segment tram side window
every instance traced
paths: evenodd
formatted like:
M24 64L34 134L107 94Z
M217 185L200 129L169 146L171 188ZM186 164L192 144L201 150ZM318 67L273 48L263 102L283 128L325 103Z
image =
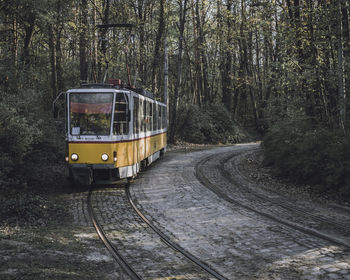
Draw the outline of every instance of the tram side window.
M134 108L133 115L134 123L133 125L134 133L139 133L140 131L140 126L139 111L139 99L136 97L133 98L134 102Z
M153 129L153 103L151 102L149 102L149 131L152 131Z
M145 100L141 100L140 108L141 110L139 117L140 117L141 131L141 132L145 132L146 130L146 102Z
M158 129L162 129L161 124L161 112L162 114L161 110L161 106L158 105L157 108L158 106Z
M157 130L157 122L158 124L157 115L158 117L157 108L157 104L154 103L152 107L153 107L153 114L152 112L153 119L152 117L153 121L153 130Z
M149 131L149 102L146 100L144 100L144 130L145 132Z
M162 127L163 129L167 127L167 120L166 111L166 107L163 107L162 105Z
M147 132L150 131L151 121L150 114L151 116L150 111L150 103L149 101L145 101L146 107L145 121L146 123L146 130Z
M122 93L117 93L116 98L115 107L114 118L113 129L113 133L116 135L124 135L129 133L129 123L130 119L129 108L128 96L126 94Z

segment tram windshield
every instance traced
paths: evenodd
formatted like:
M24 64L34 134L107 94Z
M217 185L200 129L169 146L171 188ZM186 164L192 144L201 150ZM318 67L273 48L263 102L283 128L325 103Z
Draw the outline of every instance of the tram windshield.
M113 100L113 93L71 93L69 98L70 110L70 133L73 135L109 135L110 131L112 114Z

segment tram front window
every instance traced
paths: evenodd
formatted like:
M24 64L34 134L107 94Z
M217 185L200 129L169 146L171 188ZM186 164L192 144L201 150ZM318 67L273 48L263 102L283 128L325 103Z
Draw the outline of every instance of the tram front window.
M113 93L71 93L69 99L70 97L70 133L73 135L109 135L110 133L111 122L113 102Z

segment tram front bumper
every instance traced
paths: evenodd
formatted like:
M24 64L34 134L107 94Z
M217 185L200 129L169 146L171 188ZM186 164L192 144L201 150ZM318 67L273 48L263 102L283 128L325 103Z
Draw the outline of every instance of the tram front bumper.
M102 184L111 184L116 182L120 178L118 169L112 164L69 164L69 174L71 179L76 183L81 185Z

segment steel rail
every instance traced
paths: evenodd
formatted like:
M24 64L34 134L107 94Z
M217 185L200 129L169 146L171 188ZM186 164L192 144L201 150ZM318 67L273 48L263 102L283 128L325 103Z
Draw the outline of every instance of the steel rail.
M146 224L162 239L164 243L165 243L170 247L181 254L211 275L218 279L223 280L227 280L227 278L217 272L206 264L201 261L196 257L190 253L186 251L178 245L170 240L171 239L167 236L160 230L151 222L147 219L137 207L133 201L131 197L130 191L130 187L129 183L128 183L125 188L126 194L129 201L129 202L135 211Z
M301 215L306 215L312 218L317 221L330 225L340 230L350 233L350 226L334 221L330 221L329 219L325 219L302 209L294 204L291 205L291 203L287 201L284 201L285 205L275 199L271 198L257 192L253 188L248 187L250 191L250 193L254 195L258 198L264 201L264 200L269 202L280 207L289 211L297 213ZM245 176L237 167L237 159L233 159L235 157L236 156L232 156L224 160L220 163L225 163L231 160L233 160L235 171L242 177L250 184L254 184L255 182ZM226 179L231 180L235 180L231 173L224 168L223 167L220 171ZM270 191L277 195L280 195L276 192Z
M336 238L327 235L320 232L319 231L304 227L298 224L294 223L278 218L275 216L270 214L254 208L228 196L226 193L221 190L208 179L203 173L200 169L202 165L203 165L217 154L206 157L197 163L195 167L195 174L197 178L201 183L203 185L213 192L219 197L232 204L235 204L247 210L274 221L289 227L295 230L297 230L306 234L314 236L332 243L350 249L350 245Z
M132 280L142 280L142 277L137 274L124 258L113 245L108 239L102 227L98 221L97 221L92 205L91 196L93 189L90 189L88 196L87 202L88 212L91 218L93 224L99 237L103 242L106 247L113 257L118 263L121 267L128 275Z

